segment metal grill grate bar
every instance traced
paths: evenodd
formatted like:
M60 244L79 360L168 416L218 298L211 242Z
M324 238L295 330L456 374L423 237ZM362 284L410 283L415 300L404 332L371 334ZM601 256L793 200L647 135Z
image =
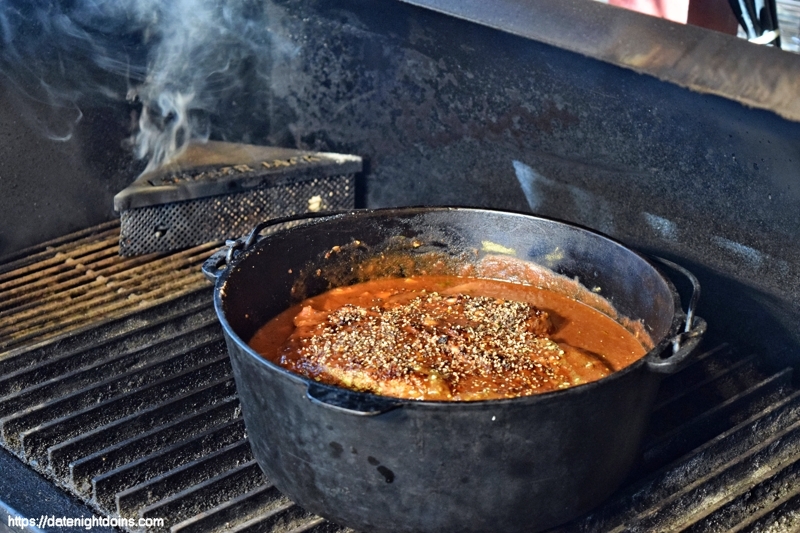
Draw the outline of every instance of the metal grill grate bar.
M782 394L763 400L768 404L748 418L723 430L693 449L686 449L684 442L693 440L692 435L698 427L690 422L676 430L688 433L684 438L675 437L672 448L666 446L660 450L659 462L667 464L655 471L647 462L645 449L645 461L634 476L639 477L602 506L583 519L559 530L564 532L578 530L587 532L683 530L695 521L704 519L707 502L697 506L692 505L691 495L694 488L699 495L716 491L735 494L738 486L758 485L759 480L750 477L748 468L733 472L743 474L741 479L725 474L728 469L752 455L765 446L765 442L780 438L800 424L800 393L785 387ZM700 363L704 366L722 368L716 361L729 359L731 353L726 350L715 350L711 357ZM790 372L782 371L761 380L766 383L784 380ZM727 399L735 405L739 397L746 397L755 391L749 388ZM660 423L656 418L652 424L656 426ZM744 386L749 385L749 380L743 380ZM673 510L672 514L666 512L667 507Z
M129 271L112 275L108 278L100 277L96 278L101 282L97 288L87 290L83 287L55 295L42 305L15 313L15 321L7 327L0 327L0 337L23 338L42 330L47 331L48 325L57 322L62 325L81 321L94 314L99 316L123 308L132 301L163 298L169 286L171 290L185 286L192 286L200 282L207 283L201 273L196 272L194 265L213 251L210 247L203 247L197 254L189 257L184 261L160 261L133 268Z
M314 517L302 522L299 524L292 524L290 529L289 529L284 533L355 533L355 531L349 528L345 528L324 520L318 517Z
M220 427L228 427L233 423L225 411L232 407L236 416L238 404L231 406L228 402L228 397L234 392L233 381L225 379L179 399L129 417L123 422L144 425L154 419L165 420L163 425L143 434L139 438L130 440L112 451L106 451L113 445L93 453L87 453L69 463L69 479L82 493L89 494L96 478L107 478L116 473L125 480L130 480L131 467L138 465L141 460L160 453L171 445L182 445L187 439L191 439L199 432L218 431ZM114 494L102 493L102 489L107 486L101 483L99 492L96 487L93 493L98 501L102 500L107 509L111 509ZM213 418L221 416L220 422L216 426L208 422L209 413L203 413L203 406L209 403L215 405L224 404L221 411L215 410L209 415ZM198 418L205 423L192 425ZM172 418L166 418L172 413ZM148 472L154 472L151 468Z
M254 462L247 442L219 326L210 303L210 292L198 265L217 246L205 245L168 256L160 255L122 260L106 253L105 244L80 242L37 252L42 264L18 263L25 272L6 270L8 279L20 280L6 316L16 319L13 328L0 328L0 341L9 349L0 356L0 427L7 446L102 512L135 517L170 511L169 523L190 520L199 512L211 524L237 505L254 509L254 514L237 520L302 525L293 518L308 516L269 485ZM90 327L69 321L88 307L119 309L120 315L90 317ZM254 504L259 498L252 493L271 494L270 506L282 501L286 508L281 514ZM17 342L21 331L36 329L41 323L53 328L54 337L37 331ZM83 261L81 268L64 263L68 254ZM146 292L150 286L162 291L163 299ZM142 301L130 307L130 294ZM43 305L29 305L37 298Z
M171 405L171 410L157 409L127 417L123 420L89 432L49 448L49 463L51 471L61 478L70 474L71 482L77 486L82 481L97 474L124 465L195 433L227 422L235 418L239 406L235 397L198 409L193 403L183 402L192 408L185 414L177 405Z
M91 390L86 389L90 384L100 388L107 381L113 383L120 370L134 371L162 361L169 355L168 350L174 347L180 347L182 353L218 340L219 336L217 324L208 323L194 329L192 336L183 343L172 339L161 340L128 350L111 357L102 358L107 352L99 349L86 358L86 351L66 360L58 359L41 366L30 369L22 369L8 376L0 382L0 393L6 394L0 412L5 415L20 408L32 408L45 402L49 398L65 398L71 392L89 395ZM64 375L58 374L63 369Z
M112 220L98 225L80 230L18 251L0 258L0 275L18 269L30 264L39 262L52 256L52 251L64 247L79 246L83 243L100 240L105 231L118 231L120 221Z
M708 410L710 406L717 405L726 401L731 397L740 393L744 389L752 387L762 380L764 376L763 364L753 355L742 359L724 370L709 377L704 381L669 399L659 402L654 413L658 424L653 426L651 434L657 438L670 432L685 423L686 420L693 418Z
M779 470L769 477L754 490L747 490L737 496L705 519L699 521L687 529L687 533L723 533L749 522L751 523L771 512L774 508L800 493L800 462L791 462L786 468Z
M732 379L739 380L744 377L758 372L760 361L756 354L731 362L723 369L717 370L710 374L705 375L703 379L693 384L687 386L669 396L659 395L659 399L654 408L655 413L664 408L668 416L670 412L674 414L685 412L697 404L698 395L702 405L709 401L702 402L702 397L714 393L715 389L720 390L717 395L723 394L726 387L726 382ZM680 419L673 423L673 425L680 425ZM709 391L709 384L712 386Z
M259 531L263 531L263 527L268 527L274 531L291 530L296 528L301 529L305 523L313 521L316 517L299 507L295 505L293 506L288 506L284 509L277 510L269 513L265 516L257 517L226 530L232 533L255 533Z
M667 467L655 473L642 482L635 483L623 491L613 500L585 519L580 529L587 531L609 531L631 527L636 516L646 515L652 510L660 509L669 499L687 487L696 485L704 480L714 479L715 474L762 444L764 435L783 434L787 428L795 428L800 420L800 393L796 393L769 410L762 416L758 416L719 436Z
M770 405L784 397L791 383L792 373L790 368L767 378L748 389L694 417L658 440L647 443L644 453L644 463L650 471L665 464L678 453L684 453L710 439L752 415L760 413Z
M0 285L0 289L11 298L3 303L2 308L7 316L17 306L28 302L33 299L25 296L35 293L41 293L51 288L56 289L60 280L71 278L93 276L94 272L93 266L97 266L114 261L117 252L113 240L102 243L103 247L96 250L83 250L79 252L94 252L72 256L59 252L49 263L54 263L54 266L21 276ZM90 248L98 248L97 245Z
M207 454L212 453L221 448L244 439L245 435L244 425L241 417L214 428L199 432L183 441L165 447L144 457L134 460L127 464L106 472L98 473L92 478L92 492L94 500L110 513L115 510L115 497L130 488L146 482ZM225 383L231 385L231 380Z
M171 496L229 470L233 467L253 460L251 449L246 441L242 440L179 467L163 475L149 480L117 494L117 508L120 514L128 516L132 515L139 509ZM270 489L276 494L281 494L271 486L264 485L259 489Z
M736 353L727 343L723 343L694 357L692 363L677 374L669 375L660 383L657 400L654 409L658 409L683 395L703 382L707 382L736 364L742 361L741 354Z
M39 306L50 302L62 300L66 297L73 297L83 295L92 290L98 292L112 280L121 275L130 276L132 272L136 272L137 267L145 268L158 256L152 255L138 257L121 261L116 254L116 249L112 247L110 257L96 263L87 265L81 263L79 268L73 268L57 276L44 280L40 283L33 284L6 291L7 298L0 306L0 317L14 315L26 310L35 309Z
M800 531L800 491L796 490L791 495L777 500L774 507L767 512L759 512L743 519L741 523L729 529L730 533L778 533Z
M168 527L216 506L223 502L231 499L265 484L266 480L256 461L252 460L164 499L154 504L148 505L139 511L139 516L146 518L151 517L167 517Z
M145 385L161 377L159 374L147 373L146 367L138 376L134 375L130 376L130 381L126 375L97 383L68 395L55 397L45 402L7 416L0 420L0 430L6 443L13 447L18 440L18 434L40 425L47 423L78 412L87 407L95 406L99 403L125 394L126 389L132 389L137 384L136 378L140 379L138 385ZM202 356L201 360L206 361L211 357L218 361L225 358L219 354L219 344L216 349L207 349L208 355ZM199 347L212 343L216 339L198 339ZM178 360L178 365L185 362Z
M778 465L788 462L795 462L800 459L800 424L796 424L786 431L759 445L709 477L701 479L698 483L687 486L667 501L662 503L659 508L638 519L636 525L629 523L624 526L625 531L656 531L663 530L666 523L677 529L687 528L697 521L704 519L737 496L747 492L755 486L760 486L771 477Z
M27 343L23 346L0 353L0 377L24 368L34 367L55 359L64 359L84 351L101 350L108 346L111 352L117 349L113 345L137 347L146 342L143 337L155 339L177 335L185 317L204 311L211 317L214 311L208 306L212 294L208 287L202 287L197 290L154 306L144 306L135 313L109 320L105 320L67 332L55 338L44 341ZM163 331L159 332L151 328L164 327Z
M207 243L173 254L159 254L131 260L118 256L118 243L119 229L116 227L73 243L67 243L39 252L37 261L16 261L17 268L4 271L0 291L6 296L0 307L0 350L9 350L24 344L31 346L37 342L126 315L208 286L207 282L197 266L218 247L218 243Z
M96 428L143 409L166 401L178 393L216 381L230 375L230 363L226 356L222 356L203 366L184 371L175 376L148 383L128 393L103 401L22 432L18 438L18 447L26 458L35 460L41 465L45 466L47 448L77 435L81 432Z
M249 522L256 519L262 527L268 527L272 524L266 521L276 521L294 504L284 496L271 485L264 484L251 491L217 506L207 512L199 514L172 526L171 531L185 533L202 533L227 530L232 524Z
M58 248L47 250L41 260L20 265L17 269L5 271L0 276L0 288L3 292L27 285L36 287L50 282L54 274L64 271L73 270L84 262L91 262L99 257L104 258L115 254L115 238L118 238L118 230L113 229L80 241L64 245Z

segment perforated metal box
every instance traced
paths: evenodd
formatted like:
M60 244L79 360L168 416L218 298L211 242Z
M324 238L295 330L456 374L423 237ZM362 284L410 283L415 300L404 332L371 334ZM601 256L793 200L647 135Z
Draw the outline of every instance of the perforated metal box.
M175 250L207 242L239 237L247 233L259 222L278 217L310 212L353 209L355 202L355 174L361 171L362 159L356 156L217 142L191 145L176 161L153 173L144 174L128 187L115 196L114 205L121 218L120 254L127 256Z

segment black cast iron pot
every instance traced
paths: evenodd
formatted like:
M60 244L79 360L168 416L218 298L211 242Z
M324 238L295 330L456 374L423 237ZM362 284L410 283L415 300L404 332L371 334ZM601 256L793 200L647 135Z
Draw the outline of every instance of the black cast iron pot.
M367 532L529 532L545 529L580 516L617 489L635 460L661 376L685 362L705 330L705 323L690 310L688 323L673 285L645 258L606 237L575 226L528 215L464 208L410 208L354 212L301 220L295 226L260 237L261 225L247 238L233 242L205 262L204 271L217 282L213 300L226 337L250 443L261 467L275 486L306 509L341 524ZM457 262L478 261L486 248L508 252L599 289L621 314L643 323L657 346L638 362L599 381L560 391L515 399L468 402L436 402L393 399L326 386L291 373L259 356L246 343L260 326L300 298L324 291L331 285L356 282L354 265L399 248L416 257L442 253ZM408 275L415 267L406 265L393 274ZM330 251L337 245L339 251L333 264Z

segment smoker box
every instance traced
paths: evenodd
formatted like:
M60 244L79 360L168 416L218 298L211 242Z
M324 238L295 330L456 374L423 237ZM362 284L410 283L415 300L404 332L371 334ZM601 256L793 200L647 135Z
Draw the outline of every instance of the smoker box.
M114 207L121 219L120 254L126 256L175 250L212 241L219 241L244 235L259 222L271 218L308 212L327 211L353 208L355 199L355 174L362 170L362 162L359 156L210 141L190 144L179 157L156 171L145 173L114 197Z

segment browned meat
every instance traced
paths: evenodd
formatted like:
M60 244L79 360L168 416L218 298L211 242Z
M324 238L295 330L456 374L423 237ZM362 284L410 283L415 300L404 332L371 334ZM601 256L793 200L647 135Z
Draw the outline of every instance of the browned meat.
M320 320L322 312L306 307L294 318L296 326L312 326L309 334L300 339L296 356L283 358L282 364L309 376L343 386L390 396L424 399L463 400L518 396L536 391L556 389L570 384L571 374L564 364L564 351L546 336L552 329L548 314L527 303L477 296L427 293L405 302L390 299L385 305L367 308L348 304L330 312L324 322Z
M321 382L383 395L424 400L473 400L516 397L550 391L599 379L632 363L647 352L636 336L607 315L568 296L539 287L488 279L452 276L418 276L407 278L385 278L337 288L307 299L269 321L251 338L250 345L264 356L290 370Z

